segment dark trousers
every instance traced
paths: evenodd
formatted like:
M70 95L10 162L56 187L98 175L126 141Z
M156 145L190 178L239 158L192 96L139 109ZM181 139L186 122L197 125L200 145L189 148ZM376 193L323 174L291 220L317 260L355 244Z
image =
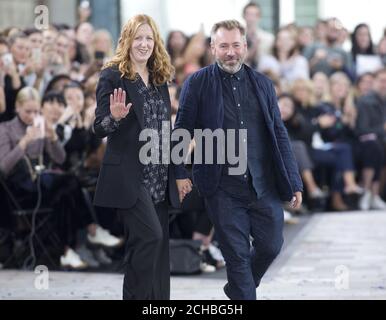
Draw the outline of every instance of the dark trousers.
M385 164L385 156L384 152L385 152L383 144L378 140L373 141L360 142L358 148L358 157L360 160L362 168L367 169L373 169L374 173L373 182L379 181L380 179L382 168Z
M226 263L228 286L227 294L230 299L235 300L256 300L256 289L259 285L262 278L268 268L280 251L283 243L283 211L280 199L275 192L267 193L257 201L255 197L251 196L250 200L238 199L218 188L214 195L205 199L209 215L213 223L216 235L223 255ZM253 238L251 249L250 236Z
M353 153L351 147L348 143L334 143L332 149L328 150L312 149L311 154L312 159L316 167L323 167L330 168L334 170L334 174L331 187L332 191L336 191L341 192L343 188L342 173L346 171L351 171L355 170L353 157Z
M170 299L170 276L169 253L169 234L168 203L167 201L154 205L150 195L143 185L141 187L139 197L136 203L132 208L126 209L119 209L118 211L122 216L124 224L126 237L125 270L123 289L123 300L166 300Z

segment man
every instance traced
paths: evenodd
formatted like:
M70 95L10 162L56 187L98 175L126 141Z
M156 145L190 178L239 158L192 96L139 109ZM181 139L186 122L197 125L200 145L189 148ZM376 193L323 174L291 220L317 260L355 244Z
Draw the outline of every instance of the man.
M257 62L259 58L263 55L267 55L271 54L272 49L274 42L274 35L260 28L261 13L261 9L260 5L254 2L249 2L243 9L243 17L245 21L246 25L246 34L249 48L246 61L253 68L257 67Z
M180 104L174 129L187 129L193 135L194 129L225 130L247 130L247 137L233 146L226 144L228 149L242 150L246 151L247 170L241 174L235 175L230 174L233 165L229 162L209 164L193 164L193 180L200 194L204 197L208 213L214 225L222 253L226 261L228 284L223 288L229 299L256 299L256 289L269 266L279 252L282 245L283 212L280 200L292 201L293 207L299 208L302 201L302 184L284 125L281 119L272 82L243 63L247 53L247 47L245 30L237 20L221 21L213 26L211 37L211 48L216 62L190 76L184 83L180 97ZM180 166L175 170L178 179L187 178L186 172ZM217 145L213 144L213 159L217 159ZM252 251L250 247L250 235L253 239Z
M323 72L328 76L338 71L342 71L351 76L352 74L352 60L350 55L344 50L339 42L340 41L342 32L344 32L342 24L337 18L332 18L327 20L326 31L326 44L318 42L302 50L304 55L310 63L311 74L314 74L319 71Z
M359 206L361 210L367 210L371 209L386 210L386 204L380 196L380 177L382 169L385 165L386 121L386 67L376 72L374 82L374 86L373 91L366 95L361 97L357 102L358 112L356 128L360 146L362 166L362 174L363 184L365 191L359 202Z

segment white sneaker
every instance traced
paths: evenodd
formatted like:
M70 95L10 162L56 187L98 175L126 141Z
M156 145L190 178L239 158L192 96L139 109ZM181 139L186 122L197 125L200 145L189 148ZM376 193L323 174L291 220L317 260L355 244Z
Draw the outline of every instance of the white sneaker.
M386 204L379 195L373 195L372 199L371 200L370 208L376 210L386 210Z
M316 188L311 194L310 192L310 198L313 199L317 199L326 198L327 196L326 192L321 190L320 188Z
M98 245L102 245L108 247L116 247L122 244L123 240L114 236L110 234L110 232L106 230L99 226L97 226L96 229L95 235L93 236L89 234L87 236L88 240L91 244Z
M60 264L62 267L74 269L83 269L87 267L87 265L80 257L75 251L70 248L67 251L64 255L60 257Z
M299 223L299 219L297 217L293 217L293 215L289 212L285 210L284 211L284 223L289 224L297 224Z
M211 243L209 246L209 252L212 257L217 261L223 262L225 265L225 260L222 254L220 249L216 246Z
M371 206L372 198L372 194L370 191L366 191L363 195L359 200L359 201L358 205L360 210L365 211L369 210Z
M202 272L207 273L211 273L216 271L216 268L212 265L208 264L204 262L201 262L200 264L200 268Z

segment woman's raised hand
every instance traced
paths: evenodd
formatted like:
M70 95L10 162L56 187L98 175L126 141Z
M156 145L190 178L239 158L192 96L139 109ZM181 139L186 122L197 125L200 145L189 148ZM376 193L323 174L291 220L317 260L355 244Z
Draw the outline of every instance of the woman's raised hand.
M132 103L130 103L126 105L126 92L120 88L118 89L114 89L114 93L110 95L110 111L112 115L113 118L117 121L118 121L126 117L130 110L132 105Z

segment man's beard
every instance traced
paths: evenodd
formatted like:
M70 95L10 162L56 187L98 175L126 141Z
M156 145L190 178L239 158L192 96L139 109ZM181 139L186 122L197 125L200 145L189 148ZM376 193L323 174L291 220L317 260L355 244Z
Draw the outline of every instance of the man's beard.
M237 61L237 63L231 66L225 64L225 61L222 61L218 59L216 59L217 64L218 64L221 69L228 73L233 74L237 73L241 68L242 64L244 63L244 59L240 58Z
M327 35L326 39L329 45L333 45L337 42L339 38L334 36L329 36Z

